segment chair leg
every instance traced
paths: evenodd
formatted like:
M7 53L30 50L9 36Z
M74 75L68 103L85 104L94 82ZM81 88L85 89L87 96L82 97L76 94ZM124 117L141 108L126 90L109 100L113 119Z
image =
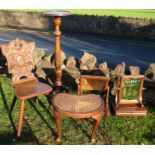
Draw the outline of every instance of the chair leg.
M95 120L92 132L91 141L92 144L95 143L96 130L97 130L99 124L102 117L102 115L97 115L99 116L95 116L93 117Z
M105 112L105 116L110 116L109 101L108 103L109 97L109 86L106 93L106 107L104 108L106 108Z
M10 116L15 105L17 98L15 95L11 104L10 110L9 111Z
M54 110L55 122L56 122L57 134L58 138L57 136L57 142L60 142L61 136L61 117L60 113L59 113L55 111Z
M21 100L21 102L19 114L18 128L18 131L17 136L20 137L21 136L21 132L23 121L24 114L25 102L24 100Z

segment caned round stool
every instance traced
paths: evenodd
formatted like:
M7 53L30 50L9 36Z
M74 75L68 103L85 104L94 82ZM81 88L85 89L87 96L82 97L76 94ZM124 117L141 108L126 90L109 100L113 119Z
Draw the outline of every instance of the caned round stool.
M91 142L94 143L95 141L95 134L100 121L105 112L104 111L104 103L102 99L99 95L89 94L81 95L77 95L64 93L60 93L55 96L52 101L54 116L55 116L56 124L58 135L57 141L60 142L61 134L61 118L62 116L66 116L76 118L87 118L91 117L95 119L95 121L94 126L92 131Z

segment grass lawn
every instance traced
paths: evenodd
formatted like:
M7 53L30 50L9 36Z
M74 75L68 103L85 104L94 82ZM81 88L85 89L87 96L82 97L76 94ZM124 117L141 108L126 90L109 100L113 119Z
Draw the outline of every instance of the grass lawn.
M83 15L87 14L85 15L90 15L105 16L103 15L112 16L110 15L114 16L129 17L138 18L155 19L155 9L126 9L127 10L123 9L110 9L112 10L106 9L69 9L64 11L69 11L75 14ZM19 10L15 9L17 10L11 10L14 11L19 11L36 12L41 12L48 11L50 10L42 9L33 9L35 10L29 9L25 10L24 8L24 10L18 9Z
M17 128L18 116L19 103L18 101L13 111L11 116L8 115L9 108L14 95L13 90L11 86L11 82L9 78L1 75L0 78L0 144L57 144L55 140L56 136L56 129L53 116L48 110L48 104L44 96L39 97L40 102L36 104L32 101L27 101L26 105L24 122L22 132L22 137L19 139L16 138L16 132ZM98 129L97 133L96 142L95 144L155 144L155 111L151 110L154 108L151 104L148 108L149 111L147 117L115 117L113 116L106 118L103 117ZM74 119L65 117L62 121L62 140L61 144L91 144L89 143L92 127L92 119Z
M72 12L76 14L80 14L95 15L101 16L105 15L109 16L113 15L111 16L116 16L127 17L140 18L155 19L155 10L107 10L109 9L105 10L99 9L98 10L96 9L90 9L86 10L69 10Z

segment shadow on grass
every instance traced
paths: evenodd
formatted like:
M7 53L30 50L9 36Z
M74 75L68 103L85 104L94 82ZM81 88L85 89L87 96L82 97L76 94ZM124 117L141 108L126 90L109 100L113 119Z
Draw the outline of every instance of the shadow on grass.
M8 113L10 112L9 107L7 103L7 101L4 93L3 88L1 84L0 82L0 91L2 98L3 103L5 108L10 122L13 129L13 133L10 132L6 133L1 133L0 136L0 144L15 144L20 143L24 141L24 142L28 142L28 143L33 141L34 144L34 140L36 144L39 144L39 142L37 138L35 136L30 126L24 118L24 121L29 130L28 133L24 133L24 136L21 136L21 138L17 138L17 130L13 121L13 119L11 115ZM13 101L14 103L14 99L13 97Z
M38 97L38 102L39 104L49 116L52 121L55 121L53 117L50 112L50 108L51 108L50 106L48 110L47 107L43 104L39 98Z
M78 128L90 139L91 135L88 134L88 130L84 129L84 128L80 123L76 123L78 122L74 119L72 118L70 118L73 123L75 126L73 127ZM89 122L88 119L83 119L88 122ZM92 125L92 129L93 127L93 123L91 123Z
M20 138L17 137L16 134L11 132L3 133L0 134L0 142L1 146L3 143L4 145L9 144L14 144L12 145L21 144L25 144L23 145L28 144L40 144L37 138L34 134L30 126L26 120L24 118L24 123L25 123L28 129L28 131L26 131L22 134Z
M144 138L146 139L153 144L155 144L155 120L153 120L152 124L149 126L148 127L147 133L145 133ZM152 102L148 101L144 103L146 104L145 105L149 113L155 116L153 113L155 112L155 102Z
M0 82L0 91L2 98L3 103L9 118L9 120L13 128L15 134L16 132L17 134L17 130L14 123L12 118L10 114L9 116L9 109L6 98L4 93L3 88Z
M151 112L155 112L155 103L153 102L148 101L144 101L145 105L146 109L147 107L148 112L153 113Z
M57 135L53 128L51 127L44 117L39 110L35 107L34 103L30 100L29 101L29 102L31 106L32 108L33 106L33 108L40 117L51 131L55 138L56 138L56 134ZM47 111L47 108L44 106L43 105L40 101L41 104L40 104L44 109L45 110ZM50 117L50 119L51 117L53 121L54 120L51 114L50 113L49 111L48 113Z
M22 137L18 139L19 141L26 142L34 144L40 144L37 138L32 130L31 126L29 124L26 119L24 119L24 123L25 123L28 129L28 132L24 132L23 136L20 136Z
M148 140L150 142L152 143L150 144L155 144L155 132L154 134L155 125L153 125L153 126L148 128L149 132L147 132L144 136L144 138ZM154 121L154 123L155 123L155 122Z
M15 134L11 132L2 132L4 133L0 133L0 145L14 144L16 144L16 141Z

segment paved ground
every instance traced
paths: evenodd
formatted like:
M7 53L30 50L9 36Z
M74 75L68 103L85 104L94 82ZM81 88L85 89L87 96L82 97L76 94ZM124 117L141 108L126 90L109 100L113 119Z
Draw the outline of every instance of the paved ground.
M67 55L68 56L72 55L73 56L79 58L82 56L84 51L87 51L97 56L98 63L102 62L107 61L110 67L114 67L115 65L124 61L127 65L127 67L130 65L137 65L141 67L141 71L143 71L148 67L149 63L154 62L155 62L155 43L142 42L134 41L114 40L110 40L99 36L83 35L67 34L63 34L61 40L61 48ZM54 39L53 35L37 33L26 31L18 31L6 30L0 29L0 44L4 44L17 37L36 42L36 46L40 48L45 48L46 52L49 53L53 52L54 46Z

